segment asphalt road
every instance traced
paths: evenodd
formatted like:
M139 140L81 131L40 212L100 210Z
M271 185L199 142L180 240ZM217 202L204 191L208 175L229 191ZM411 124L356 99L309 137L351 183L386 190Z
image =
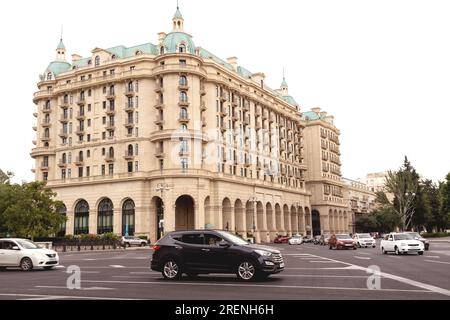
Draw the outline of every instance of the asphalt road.
M382 255L379 249L331 250L327 247L305 244L299 246L273 245L281 250L285 260L286 268L284 272L270 277L267 281L248 283L239 282L235 275L216 275L202 276L195 280L184 278L180 281L172 282L163 280L161 274L150 270L149 265L152 252L149 248L124 250L113 252L100 252L64 253L60 254L61 266L53 270L25 272L12 269L0 271L0 299L22 299L41 300L64 299L147 299L170 300L288 300L319 299L380 299L387 300L396 299L415 300L438 299L450 299L450 242L432 243L431 250L426 252L423 256L413 255L404 256ZM69 266L78 266L81 271L81 289L67 289L68 270ZM368 278L374 274L366 272L370 266L377 266L381 273L378 289L369 289L367 284ZM373 286L378 281L369 281Z

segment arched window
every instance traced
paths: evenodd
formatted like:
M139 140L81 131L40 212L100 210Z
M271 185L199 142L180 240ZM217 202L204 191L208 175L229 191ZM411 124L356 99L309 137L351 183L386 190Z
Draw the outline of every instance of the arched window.
M105 199L100 202L98 209L97 230L97 234L102 234L106 233L113 232L113 205L111 200L109 199Z
M114 149L115 148L111 147L109 149L109 156L110 158L114 158Z
M135 52L136 57L137 56L142 55L142 51L139 50Z
M182 132L183 131L187 131L188 128L186 124L181 124L180 128Z
M183 75L181 77L180 75L179 84L179 85L183 86L187 86L187 77Z
M186 140L182 140L180 144L180 152L183 153L187 153L188 151L188 141Z
M79 160L81 162L84 160L83 157L84 159L83 155L83 151L79 151L78 161Z
M133 154L133 145L129 144L131 145L128 145L127 152L128 156L133 156L134 152Z
M52 80L52 74L50 71L47 75L47 80Z
M67 158L66 153L63 153L62 156L62 163L65 164L67 163Z
M49 124L50 122L50 115L48 114L45 115L44 123Z
M185 53L186 51L186 45L184 44L180 44L179 47L179 53Z
M100 64L100 58L101 57L97 56L95 58L95 66L99 66Z
M183 119L188 119L188 112L186 108L181 108L180 111L180 118Z
M187 102L188 101L187 94L186 92L182 91L180 93L180 101L185 102Z
M44 136L45 138L49 138L50 137L50 133L49 128L45 128L44 132Z
M133 88L133 83L134 82L130 81L127 86L128 92L133 92L134 91Z
M75 208L74 229L74 235L87 234L89 234L89 207L88 203L84 200L80 200L77 204Z
M51 103L48 99L45 103L45 109L50 109L51 105Z
M128 200L124 202L122 209L122 235L127 236L133 236L135 231L135 204L132 199L128 199Z
M62 237L66 235L66 221L63 221L60 225L59 230L57 234L58 237ZM63 205L58 211L59 214L65 217L66 217L67 213L67 209L65 205Z
M110 87L109 94L113 96L115 93L115 89L114 85L111 85Z
M160 49L160 54L164 54L165 52L165 50L163 46L161 46Z
M65 95L64 96L63 101L65 104L69 103L69 98L67 94Z

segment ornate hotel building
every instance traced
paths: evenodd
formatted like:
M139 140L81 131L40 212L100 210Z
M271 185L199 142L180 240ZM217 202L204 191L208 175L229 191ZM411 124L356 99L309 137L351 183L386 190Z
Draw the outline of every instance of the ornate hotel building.
M56 60L50 64L41 78L34 96L37 138L31 154L35 161L36 180L45 180L65 205L63 212L69 219L60 233L71 234L100 234L108 232L148 236L153 243L162 233L175 230L212 228L226 229L259 242L272 241L277 234L308 233L312 231L310 196L305 183L307 166L303 154L303 130L316 130L313 122L301 121L299 107L289 93L285 80L277 91L266 86L264 74L250 72L238 64L237 58L222 59L194 44L192 36L184 31L184 20L178 8L173 20L173 30L169 33L159 33L157 44L148 43L133 47L119 46L107 49L95 48L90 56L83 58L74 54L69 64L66 59L66 50L62 40L57 48ZM344 218L338 182L334 178L340 174L333 172L317 178L321 185L331 186L328 198L317 210L333 209L333 223L342 223ZM328 129L326 140L330 145L337 131L326 121L318 120L319 126ZM309 176L309 183L316 189L315 176ZM328 229L328 220L324 220L324 227Z
M334 118L328 115L319 108L315 108L310 111L302 113L302 122L304 126L305 154L307 169L306 182L307 190L311 192L312 223L313 235L332 233L341 233L350 232L352 223L351 220L352 216L348 206L348 202L344 197L344 189L346 185L342 180L340 156L340 145L339 138L340 132L335 126L333 122Z

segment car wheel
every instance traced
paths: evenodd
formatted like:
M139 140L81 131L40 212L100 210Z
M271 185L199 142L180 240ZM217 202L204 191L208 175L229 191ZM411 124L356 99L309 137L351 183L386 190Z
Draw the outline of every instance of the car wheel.
M20 267L22 271L29 271L33 269L33 264L30 258L23 258L20 263Z
M423 255L424 253L425 252L422 251L418 252L418 255Z
M53 266L47 266L42 268L45 270L49 270L53 269Z
M381 249L383 254L387 254L387 252L384 248L383 246Z
M354 245L353 250L357 250L357 247L355 246Z
M400 252L398 247L397 246L394 248L395 252L396 255L400 255Z
M361 248L361 246L359 242L357 244L358 249L359 248Z
M147 244L143 242L142 244L141 242L141 247L147 246L145 245Z
M170 280L176 280L181 278L182 276L182 272L179 263L174 259L168 259L163 265L163 269L162 274L165 279Z
M237 268L237 272L236 272L239 279L245 281L250 281L254 280L257 276L256 277L257 271L255 265L251 262L247 260L245 260L240 263Z

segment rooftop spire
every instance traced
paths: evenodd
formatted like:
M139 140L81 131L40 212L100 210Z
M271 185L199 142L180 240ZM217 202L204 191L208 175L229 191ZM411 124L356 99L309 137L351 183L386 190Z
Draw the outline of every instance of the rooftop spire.
M65 54L66 50L65 46L63 42L63 28L61 25L61 32L60 41L58 45L56 50L57 54L56 57L56 61L65 61Z
M174 15L173 20L173 32L183 32L184 26L184 20L182 15L179 9L178 2L177 0L177 9Z

